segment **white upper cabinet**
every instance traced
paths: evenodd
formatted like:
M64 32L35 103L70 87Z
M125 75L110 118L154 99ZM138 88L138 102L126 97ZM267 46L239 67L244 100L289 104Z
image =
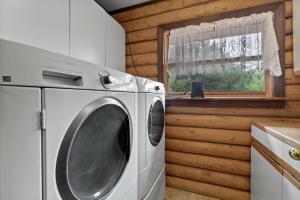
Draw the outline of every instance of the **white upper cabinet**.
M105 33L106 35L105 27L106 21L105 21L107 13L93 0L70 0L70 56L90 62L97 64L104 68L105 64Z
M69 55L69 0L0 0L0 38L25 44L37 47L62 54Z
M121 25L114 20L111 16L107 16L106 37L106 67L112 68L121 71L125 72L126 67L125 66L125 37L125 31Z
M123 71L125 71L125 32L121 25L116 22L107 12L93 0L0 0L0 38L25 44L58 53L70 56L96 64L102 67L107 67Z

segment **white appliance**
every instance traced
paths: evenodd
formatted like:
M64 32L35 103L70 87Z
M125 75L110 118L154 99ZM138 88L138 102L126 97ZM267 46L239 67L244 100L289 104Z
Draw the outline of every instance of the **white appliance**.
M102 67L107 67L125 72L125 31L121 25L117 22L100 6L93 0L4 0L0 0L0 39L10 40L16 42L36 47L70 56L79 59L94 63Z
M164 85L161 83L153 81L148 79L137 77L138 95L138 110L139 114L138 123L138 140L139 152L138 150L139 170L138 178L139 186L138 188L139 192L138 197L139 199L154 200L163 200L165 195L165 133L164 128L165 106L165 92Z
M7 200L52 200L71 199L90 200L96 199L115 200L132 200L137 199L137 174L138 170L137 149L137 88L135 78L130 75L109 69L102 68L92 64L28 46L6 41L0 39L0 178L0 200Z

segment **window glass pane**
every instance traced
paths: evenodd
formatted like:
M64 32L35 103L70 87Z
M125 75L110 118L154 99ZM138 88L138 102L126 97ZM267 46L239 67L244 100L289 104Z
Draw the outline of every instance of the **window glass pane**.
M169 92L182 92L186 93L191 91L191 86L192 82L197 81L204 81L204 90L207 92L260 92L265 90L265 82L264 71L262 67L262 61L242 61L240 62L212 64L205 64L199 65L195 68L191 68L191 71L187 70L186 74L174 75L169 77Z

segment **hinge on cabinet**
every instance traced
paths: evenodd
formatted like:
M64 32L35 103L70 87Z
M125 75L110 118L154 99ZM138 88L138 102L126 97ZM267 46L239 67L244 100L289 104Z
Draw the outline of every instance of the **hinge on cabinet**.
M45 130L46 128L46 112L43 108L43 110L41 110L40 115L40 122L41 130Z

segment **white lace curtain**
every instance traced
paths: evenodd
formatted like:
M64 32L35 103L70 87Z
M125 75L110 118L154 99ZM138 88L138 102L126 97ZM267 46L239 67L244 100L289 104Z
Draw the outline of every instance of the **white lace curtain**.
M220 70L220 66L233 67L235 63L257 62L257 66L270 70L272 76L280 76L282 73L278 54L279 50L273 23L273 12L265 12L267 13L255 14L239 18L232 18L216 21L212 23L202 23L198 25L193 25L176 29L170 31L169 41L168 62L170 75L197 74L205 72L210 72L216 70Z

